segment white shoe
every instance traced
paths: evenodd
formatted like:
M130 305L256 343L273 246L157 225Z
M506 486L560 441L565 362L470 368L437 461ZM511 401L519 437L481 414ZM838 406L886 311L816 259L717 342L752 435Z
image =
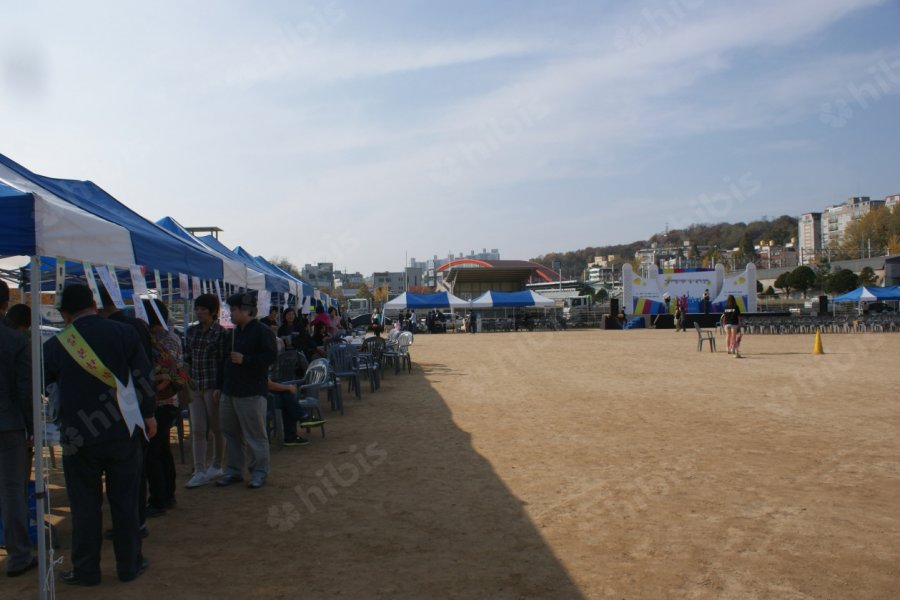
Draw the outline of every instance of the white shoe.
M185 488L195 488L209 483L210 479L204 471L199 472L195 472L191 479L186 483Z
M223 469L214 467L215 466L210 466L206 471L205 475L209 481L216 480L224 475Z

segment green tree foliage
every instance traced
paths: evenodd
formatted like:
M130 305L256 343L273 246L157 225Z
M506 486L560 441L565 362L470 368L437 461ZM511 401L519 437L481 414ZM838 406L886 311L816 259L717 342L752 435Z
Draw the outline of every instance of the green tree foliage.
M900 212L896 209L892 212L883 206L873 208L866 214L856 219L847 226L840 249L843 254L850 258L861 258L869 256L870 250L872 256L886 255L895 235L900 237Z
M738 247L746 233L751 242L758 240L775 241L779 246L788 243L797 236L798 226L797 218L784 215L772 220L766 218L748 223L693 224L685 228L657 234L644 241L637 241L627 244L588 247L574 251L550 253L531 259L548 267L556 260L560 261L564 274L580 275L595 256L615 255L622 263L631 261L636 251L654 242L664 245L683 246L683 241L690 241L692 246L686 258L712 266L713 257L707 256L701 258L699 246L726 248ZM720 262L719 258L715 256L715 262Z
M770 285L766 289L764 293L765 296L775 296L776 292L774 288Z
M847 269L842 269L829 276L826 282L826 292L836 295L839 295L851 291L859 286L858 277L855 273Z
M858 284L865 286L874 286L878 284L878 278L874 271L871 267L867 266L862 269L858 276Z
M368 286L363 282L357 290L355 297L357 298L364 299L372 300L372 293Z
M777 277L774 283L775 287L782 290L786 294L784 295L789 295L792 288L791 276L791 272L784 272Z
M802 292L805 299L807 291L815 286L816 278L816 274L814 270L808 266L802 265L793 270L789 276L789 282L791 287Z

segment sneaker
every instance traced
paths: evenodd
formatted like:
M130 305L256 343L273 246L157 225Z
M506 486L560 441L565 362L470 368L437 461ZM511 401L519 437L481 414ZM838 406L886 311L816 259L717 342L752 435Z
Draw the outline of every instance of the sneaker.
M222 487L229 486L235 483L243 481L243 478L239 476L229 475L225 475L216 482L215 486Z
M218 467L210 466L206 471L206 476L209 481L215 480L223 476L224 472L222 468Z
M251 479L247 486L250 489L258 489L262 488L265 484L265 479Z
M291 447L304 446L309 444L308 440L302 437L298 436L294 438L284 439L283 445L287 447Z
M207 475L206 471L199 471L194 473L190 480L185 484L185 487L190 489L202 486L207 484L211 481Z
M738 352L740 351L735 351L735 358L743 358L743 356Z
M303 428L316 427L325 424L326 420L321 418L310 417L302 419L300 423L300 427Z

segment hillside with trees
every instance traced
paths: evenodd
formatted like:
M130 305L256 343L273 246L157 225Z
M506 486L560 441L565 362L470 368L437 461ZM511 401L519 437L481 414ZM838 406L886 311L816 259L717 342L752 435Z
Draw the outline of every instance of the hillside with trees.
M728 249L741 248L744 253L752 252L752 246L760 241L774 241L777 246L788 243L797 236L798 222L796 218L787 215L783 215L771 220L766 217L760 220L746 223L695 224L683 229L670 230L666 233L658 233L646 240L625 244L591 247L565 252L553 252L531 259L550 268L555 260L560 262L564 277L579 278L587 265L593 261L595 256L615 255L617 266L633 260L636 251L648 247L655 242L661 245L682 246L686 240L690 243L692 248L705 247Z

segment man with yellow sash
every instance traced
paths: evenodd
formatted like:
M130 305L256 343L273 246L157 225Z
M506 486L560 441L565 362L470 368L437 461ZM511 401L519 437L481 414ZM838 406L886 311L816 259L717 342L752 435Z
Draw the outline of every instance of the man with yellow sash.
M61 439L64 450L63 463L66 487L71 509L73 533L71 558L73 569L60 575L65 584L93 586L100 583L100 550L102 538L102 487L104 479L112 517L114 548L119 579L126 582L134 579L149 566L142 554L138 505L142 466L142 436L151 437L156 434L154 390L150 382L152 367L134 328L99 317L91 288L83 285L69 285L62 293L61 312L68 326L44 346L46 382L57 382L60 397Z

